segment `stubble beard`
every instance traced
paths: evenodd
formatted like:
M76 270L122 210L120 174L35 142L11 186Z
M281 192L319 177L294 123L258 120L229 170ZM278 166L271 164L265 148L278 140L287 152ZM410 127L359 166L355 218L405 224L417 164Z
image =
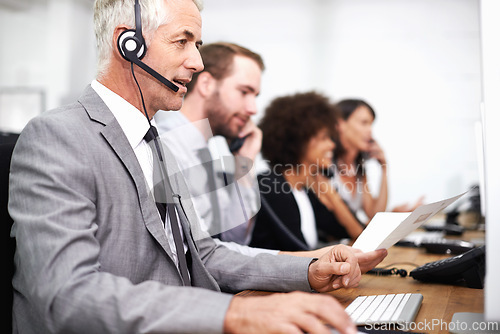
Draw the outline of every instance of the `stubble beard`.
M222 136L228 139L232 139L237 138L239 133L240 129L235 133L230 129L226 121L225 116L229 113L227 109L222 102L220 96L219 92L216 92L207 100L206 105L206 114L213 132L213 136Z

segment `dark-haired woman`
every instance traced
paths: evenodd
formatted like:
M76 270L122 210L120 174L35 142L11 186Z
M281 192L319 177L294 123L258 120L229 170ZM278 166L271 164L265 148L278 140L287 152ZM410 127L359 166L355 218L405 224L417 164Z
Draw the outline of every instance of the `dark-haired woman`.
M348 238L355 239L361 232L363 228L337 193L328 178L323 175L322 171L332 167L333 150L335 146L332 137L336 135L336 114L334 108L327 98L317 93L309 92L276 98L266 109L265 114L259 125L263 133L262 154L269 164L270 168L268 172L259 175L259 184L262 201L261 209L256 217L250 246L291 251L317 248L320 243Z
M336 170L333 181L338 192L353 212L363 211L369 221L378 212L386 210L388 197L387 172L386 158L384 152L372 136L372 125L375 119L375 111L369 104L362 100L356 99L346 99L335 104L340 115L338 123L339 137L334 153ZM381 167L380 187L377 196L374 196L369 188L365 168L365 162L369 159L376 159Z

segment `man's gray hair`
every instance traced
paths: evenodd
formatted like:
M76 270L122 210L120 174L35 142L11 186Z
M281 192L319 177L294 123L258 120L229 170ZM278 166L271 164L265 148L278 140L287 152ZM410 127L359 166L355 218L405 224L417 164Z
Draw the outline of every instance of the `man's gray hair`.
M135 0L96 0L94 4L94 28L97 45L97 73L98 77L107 72L113 48L117 46L113 42L113 33L115 28L120 25L125 25L135 30L135 15L134 8ZM140 0L141 12L142 32L147 45L153 32L157 30L159 26L168 22L169 18L165 8L165 0ZM200 11L203 9L203 0L192 0Z

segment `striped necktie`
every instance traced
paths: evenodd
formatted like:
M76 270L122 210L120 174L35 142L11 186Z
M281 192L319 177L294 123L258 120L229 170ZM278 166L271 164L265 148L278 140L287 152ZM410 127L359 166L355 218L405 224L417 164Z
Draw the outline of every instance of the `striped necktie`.
M180 197L174 194L171 188L166 171L166 166L159 143L157 129L152 125L148 130L144 138L148 143L154 140L155 149L153 149L153 180L158 184L154 184L154 198L163 223L165 224L166 215L168 214L171 227L181 274L185 286L191 285L183 242L177 217L178 209L174 201L174 196Z

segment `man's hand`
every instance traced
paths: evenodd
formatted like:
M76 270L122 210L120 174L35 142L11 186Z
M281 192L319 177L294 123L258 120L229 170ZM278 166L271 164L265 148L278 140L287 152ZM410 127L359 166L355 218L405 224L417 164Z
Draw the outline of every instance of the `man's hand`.
M361 272L359 267L357 258L352 250L348 247L344 245L336 245L328 252L323 255L315 262L310 265L308 275L310 287L316 291L323 292L331 291L343 287L356 287L361 279Z
M246 137L245 141L243 145L239 150L237 154L255 161L256 156L260 152L262 143L262 132L252 120L249 120L243 128L238 137L241 138Z
M286 293L278 293L267 296L255 297L234 297L227 311L224 323L224 333L255 333L259 334L264 333L331 333L325 324L329 325L346 334L357 333L355 325L334 297L327 295L322 295L299 292Z
M362 274L363 274L372 269L382 261L388 254L386 249L381 249L369 252L363 252L359 249L351 248L355 255L358 261L358 264Z
M362 274L363 274L372 269L382 261L388 254L386 249L380 249L375 251L367 252L366 253L358 249L353 248L349 246L345 246L353 252L357 259L360 270ZM325 254L333 249L333 248L337 246L328 246L320 248L315 250L307 251L280 251L279 254L289 255L303 257L318 258Z

